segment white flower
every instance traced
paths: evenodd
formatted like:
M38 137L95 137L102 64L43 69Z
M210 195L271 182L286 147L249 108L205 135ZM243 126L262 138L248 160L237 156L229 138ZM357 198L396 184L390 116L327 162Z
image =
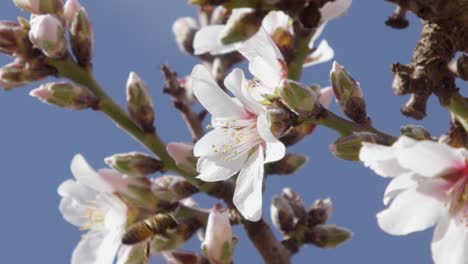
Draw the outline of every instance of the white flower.
M236 21L245 13L252 12L252 8L237 8L232 10L232 13L225 25L211 25L203 27L196 33L193 44L196 55L207 53L214 55L228 53L237 50L244 45L248 41L226 45L221 44L221 37L228 27ZM304 65L305 67L329 61L333 58L334 52L326 40L322 40L317 47L314 44L316 40L323 30L327 22L336 18L344 14L351 5L352 0L337 0L325 4L320 10L322 16L317 29L309 44L309 48L314 51L305 59ZM279 30L286 31L293 36L292 19L282 11L270 11L263 20L261 29L252 38L264 32L271 37Z
M468 151L464 149L454 149L445 144L431 141L416 141L407 137L403 136L390 147L368 143L364 143L360 153L360 159L380 176L393 178L385 191L384 200L385 206L391 202L388 208L377 214L378 223L383 230L394 235L405 235L412 232L423 230L436 225L431 246L434 262L438 264L457 264L468 263Z
M263 164L281 159L285 154L285 147L271 132L268 117L264 107L251 97L242 70L236 69L227 76L224 83L227 88L236 98L229 97L215 82L206 68L201 65L196 65L192 72L192 84L194 93L200 102L212 115L212 125L214 129L197 142L194 148L194 156L199 157L196 170L201 174L197 177L205 181L217 181L224 180L239 172L233 202L245 218L255 222L260 219L262 214L262 188L264 168Z
M83 230L89 231L83 236L73 252L71 262L73 264L110 264L112 263L121 244L121 240L124 233L127 219L127 207L118 197L112 194L114 187L108 183L105 179L91 168L81 155L76 155L73 160L71 166L71 170L76 180L71 179L67 180L60 185L58 189L58 193L62 198L59 208L65 220Z

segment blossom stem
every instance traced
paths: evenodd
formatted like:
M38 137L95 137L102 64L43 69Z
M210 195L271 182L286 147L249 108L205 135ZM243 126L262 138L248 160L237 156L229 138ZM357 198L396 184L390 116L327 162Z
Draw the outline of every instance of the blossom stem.
M451 97L448 104L447 103L446 107L455 117L459 122L463 125L464 129L468 131L468 100L458 93L454 93Z
M381 137L389 146L398 139L393 136L379 130L369 125L364 125L355 123L345 119L341 117L326 109L323 109L319 115L311 117L305 121L308 122L313 122L311 123L322 125L336 131L342 136L346 136L351 134L354 132L369 132Z
M315 30L307 30L307 32L297 32L296 34L297 36L295 40L295 49L294 58L289 62L288 67L288 78L294 80L298 81L301 77L303 68L304 61L308 54L309 54L310 50L308 46ZM295 31L301 31L296 29L295 29Z
M175 171L186 176L194 176L178 167L170 156L166 150L165 144L156 133L146 133L135 124L124 110L117 104L113 100L97 82L90 71L85 69L80 66L69 56L64 59L48 59L47 63L56 68L60 76L71 80L86 87L94 93L99 99L99 104L96 108L111 118L116 124L120 128L124 130L160 158L164 163L165 169ZM192 177L187 177L188 181L194 178Z

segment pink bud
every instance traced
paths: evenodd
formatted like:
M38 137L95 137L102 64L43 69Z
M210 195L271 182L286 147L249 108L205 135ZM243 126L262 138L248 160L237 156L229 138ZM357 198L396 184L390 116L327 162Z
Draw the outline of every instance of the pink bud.
M35 14L57 14L61 12L63 7L63 3L62 0L13 0L14 4L18 7L28 12Z
M333 97L334 97L334 93L332 88L333 87L330 86L320 89L320 94L319 101L322 106L328 109Z
M40 87L33 90L29 93L29 95L37 98L43 102L48 102L48 101L52 96L52 92L47 86L43 85L40 86Z
M78 0L67 0L64 6L64 15L67 25L67 27L70 27L75 16L77 12L81 10L82 8L82 7Z
M195 169L195 159L193 155L193 150L194 146L193 144L178 142L172 142L168 144L167 145L167 150L169 154L174 160L178 166L181 166L186 169Z
M33 17L31 21L31 29L29 33L29 37L31 41L34 45L42 50L44 54L50 57L55 58L62 57L65 53L67 48L66 43L63 26L61 22L53 15L48 14L46 15L38 15Z
M232 254L232 231L229 219L229 214L226 209L222 209L220 205L218 204L213 207L212 211L209 216L206 228L205 238L202 246L205 254L208 259L213 263L230 263L230 259ZM226 247L228 247L228 256L222 254L226 252ZM221 259L222 257L225 258L230 258L228 259Z
M14 0L14 4L18 7L28 12L37 14L40 13L40 0Z

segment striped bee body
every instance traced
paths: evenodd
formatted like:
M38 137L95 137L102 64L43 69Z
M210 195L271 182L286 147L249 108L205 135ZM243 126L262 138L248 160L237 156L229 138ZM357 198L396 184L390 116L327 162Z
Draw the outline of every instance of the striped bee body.
M173 230L179 225L176 220L171 214L156 214L149 217L142 221L136 223L130 227L124 235L122 239L122 243L126 245L132 245L144 241L153 236L156 235L167 237L168 231Z

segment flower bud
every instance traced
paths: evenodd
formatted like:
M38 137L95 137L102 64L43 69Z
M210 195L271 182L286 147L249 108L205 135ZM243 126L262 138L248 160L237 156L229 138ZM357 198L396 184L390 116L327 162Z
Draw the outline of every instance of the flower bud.
M169 154L174 160L176 163L176 165L182 168L187 170L194 171L196 168L196 160L198 160L194 157L193 152L194 145L192 143L174 142L170 142L172 143L168 143L166 148Z
M213 207L213 208L209 216L208 221L206 227L205 238L202 245L202 248L205 255L212 263L231 263L232 254L233 250L233 241L231 225L229 219L229 214L226 209L222 209L220 205L218 204Z
M404 125L406 126L401 126L400 129L401 134L407 136L416 140L421 140L432 139L432 138L429 132L423 127L419 125Z
M79 85L68 83L63 82L61 83L49 83L41 85L40 87L31 91L30 95L39 99L44 102L64 108L72 110L78 110L95 107L98 101L98 100L91 91L87 88Z
M128 152L130 153L115 154L109 157L105 158L105 162L111 167L116 170L126 175L131 176L137 178L142 178L150 174L163 170L164 165L161 161L154 158L145 154L136 152Z
M267 164L266 165L266 173L269 174L288 175L293 173L300 169L307 161L308 157L291 153L287 153L285 157L279 161Z
M29 55L32 51L32 46L29 41L28 34L27 30L22 26L16 22L4 21L0 21L0 52L11 56L20 57L25 57Z
M165 259L166 263L177 264L206 264L210 262L202 256L199 255L193 252L187 251L178 250L174 250L172 251L167 251L161 252L164 259Z
M259 29L261 25L264 15L260 14L254 10L250 10L245 12L234 12L231 15L221 36L221 42L225 45L231 44L242 41L246 40L255 34Z
M278 89L280 97L289 109L298 114L300 118L306 118L318 114L322 109L322 108L319 102L319 94L315 91L309 88L304 87L300 84L292 80L284 80Z
M64 33L64 29L62 23L53 15L48 14L46 15L40 15L34 16L31 20L31 28L29 32L29 37L34 46L42 50L45 55L52 58L59 58L65 55L67 49L67 45Z
M290 204L286 198L281 195L277 195L272 198L271 208L270 206L270 211L272 222L277 229L279 230L285 235L293 230L298 221Z
M340 108L345 115L353 120L358 123L366 123L370 121L367 116L366 105L359 83L355 81L347 71L340 65L335 61L332 68L330 75L332 86Z
M334 207L330 198L326 198L324 199L320 199L315 201L307 213L307 225L312 228L313 227L320 224L325 224L331 216L334 210Z
M128 110L131 117L144 131L150 132L154 131L154 108L152 100L144 83L135 72L131 72L127 81L127 96Z
M78 0L67 0L64 6L64 17L68 28L70 29L70 27L74 19L76 14L83 8L79 2Z
M198 189L181 176L166 175L154 179L152 186L152 191L155 196L159 199L171 202L176 202L191 196L198 191Z
M335 157L340 158L346 160L355 161L359 161L359 153L362 146L362 142L366 142L377 143L381 142L380 137L372 133L366 132L353 132L352 134L347 136L341 137L333 143L330 147L330 151Z
M180 50L190 55L194 54L193 42L195 34L199 28L198 23L191 17L181 17L176 20L173 24L172 29L173 33L175 36L177 44Z
M281 195L287 200L291 207L295 215L298 219L304 219L306 215L305 207L303 202L300 196L294 191L290 188L284 188Z
M352 237L352 232L347 229L333 225L317 225L305 235L305 242L310 243L322 248L333 248L346 241Z
M13 0L14 4L18 7L28 12L35 14L58 14L62 10L63 6L62 0Z
M20 59L16 59L15 61L0 68L0 88L9 89L15 88L29 83L31 82L40 80L50 75L55 73L55 69L44 64L43 60L38 60L24 61Z
M80 8L72 17L71 23L67 19L67 24L69 27L71 45L73 53L78 62L82 66L90 66L92 58L93 40L93 32L91 24L88 16L84 8ZM76 7L73 3L70 3L68 7L68 15L69 17Z

